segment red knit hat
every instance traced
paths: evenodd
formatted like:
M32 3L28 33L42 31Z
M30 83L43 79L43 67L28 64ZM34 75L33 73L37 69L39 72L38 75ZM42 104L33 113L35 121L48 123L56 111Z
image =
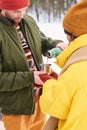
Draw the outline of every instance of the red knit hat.
M20 8L28 7L30 4L30 0L0 0L0 9L13 10L22 9Z

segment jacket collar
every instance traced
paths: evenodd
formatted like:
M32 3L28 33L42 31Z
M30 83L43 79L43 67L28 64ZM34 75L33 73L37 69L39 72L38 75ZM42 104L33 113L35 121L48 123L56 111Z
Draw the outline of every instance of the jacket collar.
M71 42L70 43L68 47L56 58L56 62L55 63L62 68L65 64L67 60L71 55L71 54L77 50L78 49L82 47L87 46L87 34L84 34L80 36L75 39Z

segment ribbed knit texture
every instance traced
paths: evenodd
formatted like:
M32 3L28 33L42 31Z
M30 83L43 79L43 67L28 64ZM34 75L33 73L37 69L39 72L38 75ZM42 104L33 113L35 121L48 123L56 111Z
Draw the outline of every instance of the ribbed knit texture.
M15 23L14 26L17 30L18 31L21 42L23 49L25 53L26 60L28 61L30 69L33 70L35 70L36 67L35 66L33 58L30 50L27 44L22 32L18 23Z
M0 0L0 9L13 10L15 10L27 7L30 5L30 0Z

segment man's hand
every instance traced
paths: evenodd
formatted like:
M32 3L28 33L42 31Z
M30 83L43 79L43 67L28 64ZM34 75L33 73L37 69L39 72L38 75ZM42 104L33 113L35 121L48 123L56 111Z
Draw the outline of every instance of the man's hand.
M68 45L68 43L61 42L57 44L56 47L58 47L62 49L63 51Z
M39 75L44 74L46 74L46 72L42 71L34 71L34 83L38 85L41 85L42 86L44 82L41 80Z
M42 71L34 71L34 83L38 85L42 86L45 81L46 83L46 80L53 79L57 79L58 78L58 74L55 72L53 70L49 76L46 72Z
M57 79L58 78L58 74L53 71L52 72L49 76L46 72L42 71L34 71L34 82L35 80L34 89L34 98L36 103L38 101L40 96L42 93L42 89L43 83L47 81L48 80L54 78L52 79Z

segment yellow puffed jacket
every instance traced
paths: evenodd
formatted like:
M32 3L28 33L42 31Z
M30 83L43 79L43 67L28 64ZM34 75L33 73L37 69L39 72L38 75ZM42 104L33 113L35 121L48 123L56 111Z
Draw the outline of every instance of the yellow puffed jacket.
M59 119L58 126L58 130L87 130L87 60L83 60L72 64L61 74L57 80L52 79L47 81L43 86L42 96L40 98L40 103L41 111L43 112ZM57 63L62 69L71 55L72 54L77 50L82 47L87 46L87 34L85 34L80 36L71 42L69 46L57 57Z

